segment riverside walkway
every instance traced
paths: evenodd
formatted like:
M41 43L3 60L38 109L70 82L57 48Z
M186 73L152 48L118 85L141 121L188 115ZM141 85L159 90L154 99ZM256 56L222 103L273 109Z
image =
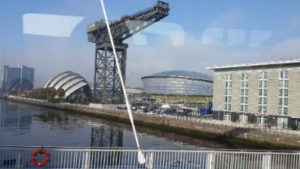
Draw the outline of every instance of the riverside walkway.
M278 128L276 127L268 128L262 125L257 124L245 123L234 122L222 120L208 119L200 117L182 116L172 115L160 114L152 113L132 112L136 115L139 115L151 117L157 117L167 119L171 119L183 121L194 122L200 123L217 125L224 126L239 128L256 129L258 129L268 133L287 134L296 136L300 136L300 131L298 131L287 129ZM111 112L112 111L125 114L127 115L127 112L123 110L118 109L116 105L100 105L94 104L86 105L82 105L66 103L60 103L55 105L58 107L65 108L75 108L96 111L102 110ZM14 100L23 101L27 102L28 101L32 103L40 103L40 105L46 105L50 103L47 101L40 100L21 97L11 96L9 96L10 100Z
M241 123L224 121L195 117L181 116L158 114L153 113L149 114L134 112L134 119L137 125L153 128L164 128L165 131L188 135L195 137L202 137L215 138L220 136L223 137L233 138L240 142L247 142L247 144L251 143L253 145L262 144L270 149L298 149L300 146L300 132L291 130L279 129L275 127L269 128L255 124L245 124ZM105 119L127 123L130 121L126 111L117 109L118 106L114 105L99 105L95 104L85 105L80 105L65 103L50 103L46 101L13 96L9 96L8 100L16 102L57 109L84 115L90 115L99 117Z

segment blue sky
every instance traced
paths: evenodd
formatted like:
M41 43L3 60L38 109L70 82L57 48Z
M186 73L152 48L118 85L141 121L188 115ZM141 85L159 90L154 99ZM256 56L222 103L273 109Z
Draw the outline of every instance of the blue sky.
M131 86L141 86L140 77L149 74L172 69L197 71L211 73L204 67L215 65L219 65L295 58L299 58L300 32L300 1L296 0L189 0L169 0L171 7L170 15L161 22L148 29L135 39L128 40L130 47L128 51L127 84ZM36 86L41 86L52 76L62 71L69 70L75 71L91 81L93 76L94 46L87 42L86 28L89 23L102 18L102 14L99 1L93 0L1 0L0 11L0 60L0 78L2 78L2 67L6 64L13 66L24 64L36 68ZM70 37L55 37L24 34L23 29L24 22L23 17L27 13L81 17L84 19L76 26ZM110 19L117 19L126 14L130 14L153 5L156 0L105 0ZM49 29L54 29L54 25L49 25ZM180 41L179 44L173 41ZM66 29L63 25L61 29Z

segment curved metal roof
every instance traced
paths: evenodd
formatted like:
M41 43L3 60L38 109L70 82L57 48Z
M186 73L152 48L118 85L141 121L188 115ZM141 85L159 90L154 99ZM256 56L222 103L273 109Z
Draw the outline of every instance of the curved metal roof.
M142 77L142 79L151 78L159 77L160 78L165 78L169 77L182 78L194 80L200 80L212 82L213 80L211 76L197 72L189 71L182 71L177 70L173 71L166 71L158 73L148 76Z
M66 98L79 89L85 86L89 86L87 81L81 76L80 75L70 71L66 71L66 72L59 73L59 74L53 77L45 84L44 88L55 88L56 90L63 89L65 92L65 98Z

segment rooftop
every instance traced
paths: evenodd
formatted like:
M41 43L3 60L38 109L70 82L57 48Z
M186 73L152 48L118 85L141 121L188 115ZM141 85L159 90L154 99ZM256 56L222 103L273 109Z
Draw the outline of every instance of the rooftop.
M217 66L209 67L206 69L215 70L229 69L238 68L249 68L260 67L283 66L291 65L300 64L300 59L297 59L293 60L288 60L282 61L284 60L278 61L267 62L257 63L241 64L232 65L222 66Z
M173 70L175 71L166 71L158 73L148 76L142 77L142 79L148 78L159 77L174 77L190 79L195 80L199 80L212 81L212 77L208 75L197 72L189 71Z

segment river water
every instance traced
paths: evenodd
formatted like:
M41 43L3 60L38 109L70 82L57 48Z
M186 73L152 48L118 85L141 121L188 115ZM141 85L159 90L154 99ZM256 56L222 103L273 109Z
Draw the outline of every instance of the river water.
M0 100L0 145L40 146L57 146L80 147L117 147L130 148L135 147L135 143L133 134L129 125L122 124L115 122L102 120L97 118L70 112L64 112L60 110L56 110L32 106ZM222 143L222 141L206 140L199 138L196 139L174 134L164 131L164 129L158 130L154 130L137 127L138 131L138 136L140 140L141 147L147 149L186 149L209 148L235 148L230 145Z

